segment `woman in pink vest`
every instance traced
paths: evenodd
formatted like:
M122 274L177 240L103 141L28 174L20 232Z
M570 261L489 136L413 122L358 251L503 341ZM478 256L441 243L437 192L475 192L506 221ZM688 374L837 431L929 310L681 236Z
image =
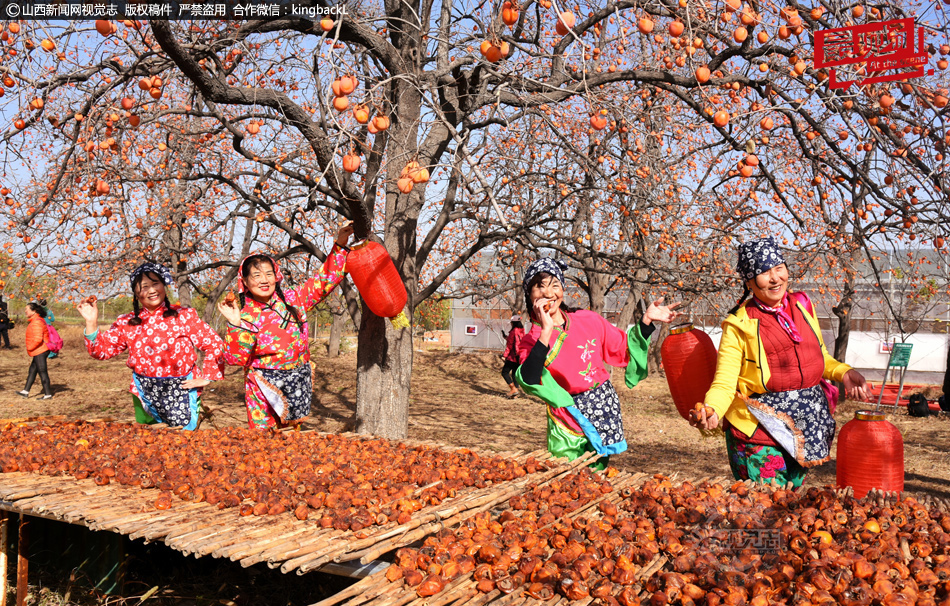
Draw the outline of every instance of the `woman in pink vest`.
M849 366L834 359L826 350L812 303L805 294L788 292L788 269L783 255L772 236L744 243L740 246L737 270L744 281L744 295L724 320L714 382L705 397L706 408L692 414L691 425L705 429L716 428L722 419L731 468L735 478L800 486L808 469L830 459L830 448L835 432L833 413L837 392L828 381L842 381L849 397L867 399L865 378Z

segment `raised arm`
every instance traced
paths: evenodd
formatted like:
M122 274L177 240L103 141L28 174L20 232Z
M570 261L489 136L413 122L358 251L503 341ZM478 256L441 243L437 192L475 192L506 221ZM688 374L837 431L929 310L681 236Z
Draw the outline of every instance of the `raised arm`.
M126 331L128 330L127 321L123 315L106 332L100 333L98 326L98 309L96 305L85 299L77 305L77 309L85 321L84 335L87 352L96 359L101 360L109 359L129 349Z

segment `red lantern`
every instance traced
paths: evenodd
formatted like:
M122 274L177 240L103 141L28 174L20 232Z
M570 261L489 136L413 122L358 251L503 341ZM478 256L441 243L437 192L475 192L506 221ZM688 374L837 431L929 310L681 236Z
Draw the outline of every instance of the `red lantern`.
M884 414L873 411L855 411L855 417L843 427L838 437L836 460L836 480L839 487L852 486L856 498L863 498L871 488L887 491L902 491L904 487L904 468L903 441L900 431L892 424L885 420Z
M663 365L671 394L677 409L683 418L688 420L690 411L696 404L704 401L705 395L712 383L716 369L717 351L710 338L705 332L694 328L692 324L684 324L671 330L670 335L662 342L661 353Z
M404 319L403 309L407 302L407 293L402 280L387 251L381 244L371 241L355 244L346 258L346 269L370 310L379 317L396 318L400 316Z

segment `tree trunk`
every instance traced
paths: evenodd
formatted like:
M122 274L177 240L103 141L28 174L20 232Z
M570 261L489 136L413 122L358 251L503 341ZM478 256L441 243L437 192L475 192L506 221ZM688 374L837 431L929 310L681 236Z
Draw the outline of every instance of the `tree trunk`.
M376 316L364 305L361 315L357 361L357 418L355 430L360 433L373 435L388 439L405 439L408 434L408 409L413 353L411 328L403 329L394 329L388 319Z
M345 324L345 319L344 314L345 308L337 304L338 297L334 296L330 302L330 311L332 315L332 321L328 344L328 357L334 358L339 356L343 325Z
M605 304L605 300L608 276L595 270L584 268L588 278L589 291L588 291L590 310L603 315Z
M408 302L403 310L411 326L397 330L388 319L377 317L363 301L358 341L357 364L356 431L388 439L405 439L408 435L408 414L413 356L412 325L415 293L418 276L415 259L417 249L416 232L425 194L425 184L421 184L408 194L402 194L392 181L386 185L384 244L407 289ZM387 94L392 101L393 121L385 140L390 158L438 158L442 153L417 147L423 93L415 86L396 78L391 81ZM422 43L417 33L393 37L407 65L413 65L417 61ZM418 17L404 3L398 12L405 24L415 23L418 28ZM357 237L370 237L369 226L356 223ZM365 201L352 211L362 211L369 201ZM394 170L395 163L389 162L386 171ZM445 139L440 145L443 150L449 139Z
M834 345L834 358L839 361L844 362L846 357L850 333L850 319L854 301L855 289L855 277L850 267L846 267L846 277L843 290L841 296L837 305L831 309L838 319L838 331Z
M656 323L656 328L650 339L648 363L648 371L651 373L659 373L661 376L665 376L665 371L661 371L662 360L661 353L661 345L663 341L669 333L669 325L664 323Z
M640 305L640 289L634 284L630 289L623 305L617 319L616 326L622 330L625 330L627 326L633 323L635 315Z

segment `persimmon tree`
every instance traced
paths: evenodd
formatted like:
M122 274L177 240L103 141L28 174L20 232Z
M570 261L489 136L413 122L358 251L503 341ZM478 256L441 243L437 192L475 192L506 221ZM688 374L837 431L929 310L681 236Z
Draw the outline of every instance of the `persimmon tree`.
M828 4L814 7L729 3L723 5L681 2L676 5L647 3L635 25L641 36L603 36L584 57L592 69L615 74L627 59L628 41L640 48L641 77L587 95L587 112L568 102L543 108L552 129L539 131L530 159L548 142L561 150L548 151L547 181L554 197L559 189L565 211L559 233L562 255L574 257L579 266L611 261L621 274L650 276L685 292L708 293L736 283L730 244L751 237L776 234L782 244L799 252L803 267L814 269L820 256L826 263L862 250L875 251L891 240L923 238L938 251L944 248L947 196L945 153L946 73L946 19L918 22L936 42L927 47L935 75L909 81L839 90L828 87L828 72L812 68L809 33L817 30L908 16L912 6L892 4L863 13L863 7ZM821 292L839 293L840 355L845 353L850 292L836 288L838 278L849 275L833 262L816 273L826 280ZM591 208L607 204L620 211L602 221L585 220ZM574 138L559 139L556 132L563 123L574 124ZM615 165L629 156L634 162L632 180ZM569 157L576 174L565 177L557 158ZM570 119L580 113L591 115L589 126ZM547 244L558 238L549 233L535 242ZM649 80L657 70L668 76L660 82ZM614 153L597 148L612 140ZM591 141L586 155L578 139ZM520 166L520 179L531 173ZM576 233L581 221L587 233ZM638 236L646 246L633 246Z
M327 229L343 216L354 221L358 237L380 237L408 286L410 312L478 252L508 241L529 247L567 246L562 237L602 236L608 246L579 247L569 253L596 272L629 276L640 270L675 289L719 288L735 280L721 263L727 243L775 232L792 247L817 249L837 247L847 234L862 238L940 226L947 202L945 105L945 19L924 23L934 41L934 75L901 85L878 85L845 91L828 88L828 74L811 68L811 31L911 13L913 2L886 2L860 16L843 2L811 7L788 3L692 0L563 4L549 0L468 5L424 1L360 5L336 20L290 17L257 21L20 23L7 25L3 85L16 112L6 146L43 148L64 167L13 193L11 249L28 264L40 261L32 237L52 237L62 215L98 219L106 209L73 198L76 181L111 196L123 157L149 156L136 181L121 181L124 201L141 204L149 219L171 227L194 212L188 235L152 234L169 251L190 241L218 248L206 258L187 251L184 272L232 272L244 243L313 256L328 247ZM364 309L360 315L357 408L359 430L391 437L406 435L412 337ZM70 173L68 160L94 141L103 153L116 154L115 172ZM541 151L539 138L523 138L520 153L500 143L542 130L560 148ZM591 150L617 165L599 173L589 164ZM94 255L109 254L118 234L97 247L86 233ZM640 159L652 145L667 162L654 165ZM155 125L150 140L132 141L143 123ZM159 187L157 208L149 202L151 180Z

